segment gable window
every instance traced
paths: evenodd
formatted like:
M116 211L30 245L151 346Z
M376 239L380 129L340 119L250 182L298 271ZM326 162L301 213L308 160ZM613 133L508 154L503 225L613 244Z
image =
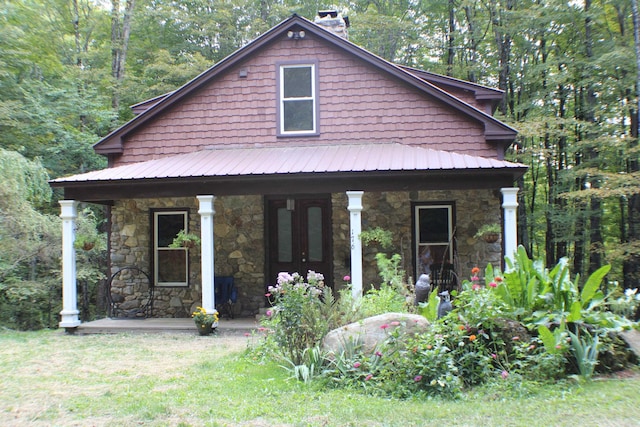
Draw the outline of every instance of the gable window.
M453 230L454 206L450 203L440 203L438 204L414 204L413 209L414 249L416 256L416 280L422 274L430 274L432 283L439 286L438 280L444 272L453 273Z
M184 287L188 286L188 249L183 247L177 248L171 248L170 245L181 230L188 232L188 210L172 210L170 211L153 211L153 225L152 229L153 235L153 262L154 280L155 286L174 287Z
M279 70L279 102L278 106L279 116L279 135L317 134L317 99L316 64L293 64L291 65L280 65Z

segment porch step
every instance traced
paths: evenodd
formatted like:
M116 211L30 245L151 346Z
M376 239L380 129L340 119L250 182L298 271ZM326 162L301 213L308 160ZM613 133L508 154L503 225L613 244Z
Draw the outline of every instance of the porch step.
M75 332L79 335L92 334L140 333L183 333L198 334L192 319L188 318L170 318L126 319L116 319L106 318L84 323L77 327ZM257 321L252 318L236 318L234 319L220 319L217 333L223 335L233 335L244 336L245 333L250 333L259 327Z

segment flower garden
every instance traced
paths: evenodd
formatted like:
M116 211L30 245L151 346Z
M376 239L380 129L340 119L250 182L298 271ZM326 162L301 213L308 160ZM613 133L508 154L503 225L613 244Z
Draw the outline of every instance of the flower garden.
M438 319L438 292L432 288L427 302L414 305L412 286L406 283L397 258L378 254L381 285L366 292L361 299L354 300L348 287L335 295L324 284L322 275L311 271L307 275L282 273L267 295L272 304L260 330L260 339L249 347L246 355L254 360L274 359L296 379L325 387L357 389L370 394L401 398L424 395L454 398L464 390L483 384L501 383L514 385L529 381L538 383L570 378L588 380L595 374L623 370L638 364L637 358L620 337L622 331L637 328L636 315L640 300L635 290L614 289L605 293L603 284L610 266L601 267L583 282L572 276L565 259L551 269L529 258L523 248L519 248L514 260L508 260L505 273L489 266L483 271L473 268L468 279L462 281L460 291L452 294L452 310ZM360 339L344 340L338 350L329 350L322 342L329 331L377 315L390 312L419 314L429 321L428 327L418 332L409 332L405 322L395 321L380 325L385 337L373 349L365 347Z

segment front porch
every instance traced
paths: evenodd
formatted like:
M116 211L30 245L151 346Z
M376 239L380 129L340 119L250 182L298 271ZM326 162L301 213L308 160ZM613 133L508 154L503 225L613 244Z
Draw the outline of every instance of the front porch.
M185 333L199 335L192 318L157 318L123 319L104 318L93 321L81 323L75 330L75 334L81 335L96 334L139 333L143 334L164 333L172 334L175 333ZM259 328L259 322L254 318L236 318L234 319L220 319L216 333L217 335L228 336L243 336L246 334L251 334Z

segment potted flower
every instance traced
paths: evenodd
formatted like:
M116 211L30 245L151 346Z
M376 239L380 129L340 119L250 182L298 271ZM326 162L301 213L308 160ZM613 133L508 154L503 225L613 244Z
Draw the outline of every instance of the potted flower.
M197 235L185 232L184 228L183 230L180 230L172 242L168 247L174 248L178 248L183 247L188 248L192 248L200 244L200 239Z
M497 241L499 237L501 232L501 228L499 224L495 223L487 224L480 227L474 236L474 238L481 238L488 243L493 243Z
M219 317L217 310L212 311L214 312L209 313L202 307L197 307L196 311L192 312L192 317L194 321L200 335L206 335L211 334L213 330L217 328Z

